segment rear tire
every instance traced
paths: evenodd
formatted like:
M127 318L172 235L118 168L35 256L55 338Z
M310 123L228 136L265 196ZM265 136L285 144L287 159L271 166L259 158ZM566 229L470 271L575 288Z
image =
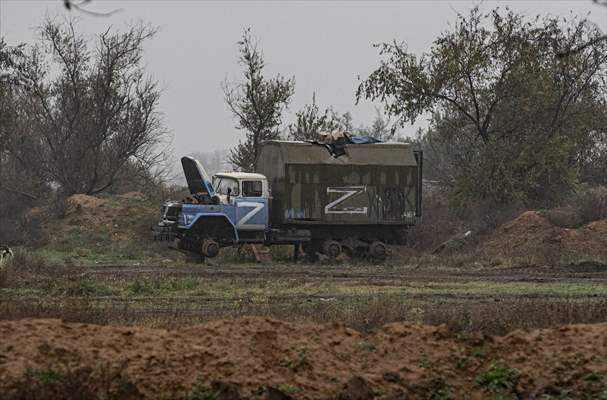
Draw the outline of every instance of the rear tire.
M323 244L323 254L324 254L333 259L337 258L341 253L342 251L342 247L340 243L334 240L328 239Z
M383 242L379 241L373 241L369 246L369 254L371 258L375 260L382 261L386 259L388 252L388 250L386 246Z

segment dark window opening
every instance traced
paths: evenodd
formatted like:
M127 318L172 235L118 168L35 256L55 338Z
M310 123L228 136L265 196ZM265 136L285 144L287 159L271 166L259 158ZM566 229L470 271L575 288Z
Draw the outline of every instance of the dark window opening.
M261 197L262 195L262 181L256 180L258 181L243 181L242 183L242 187L243 195L246 197Z

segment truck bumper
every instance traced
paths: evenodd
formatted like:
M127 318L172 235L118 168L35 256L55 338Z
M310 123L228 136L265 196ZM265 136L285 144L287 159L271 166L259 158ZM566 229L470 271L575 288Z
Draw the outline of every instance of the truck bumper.
M178 236L178 232L177 227L175 223L169 223L162 221L157 224L151 227L153 240L164 241L174 241Z

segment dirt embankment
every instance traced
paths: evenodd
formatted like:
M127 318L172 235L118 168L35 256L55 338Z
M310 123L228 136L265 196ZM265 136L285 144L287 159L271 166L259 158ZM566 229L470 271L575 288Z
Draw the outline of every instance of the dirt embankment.
M607 220L594 221L576 228L562 226L552 222L548 215L538 211L527 211L515 219L503 225L490 235L487 241L480 246L491 255L502 255L510 257L517 257L540 258L548 262L557 261L607 260Z
M166 243L153 243L150 227L160 219L158 203L147 198L140 192L131 192L126 194L97 197L81 194L73 195L63 201L48 207L40 207L32 209L27 216L32 224L39 227L37 231L37 240L30 245L35 248L44 247L45 252L68 263L91 264L115 262L111 260L140 260L153 258L164 259L169 253ZM170 252L173 257L175 252Z
M103 242L103 246L114 241L150 239L149 226L159 218L159 209L158 205L150 201L141 192L129 192L124 194L111 196L99 197L82 194L76 194L69 197L60 204L54 204L48 207L37 207L30 210L27 216L30 220L39 221L41 231L47 242L53 244L68 242L76 238L80 245L87 245L89 241Z
M499 395L503 398L536 398L543 394L554 395L568 393L575 398L600 393L607 386L607 324L566 326L556 329L516 331L504 337L456 336L443 327L433 327L407 323L390 324L373 334L366 336L342 326L283 322L270 319L247 317L229 321L218 321L172 331L135 327L102 326L64 323L58 320L28 320L0 322L0 392L7 398L97 398L236 399L240 398L309 399L461 399L484 399Z
M65 218L55 221L54 229L73 230L75 226L84 234L99 232L107 233L111 241L121 241L138 240L142 238L150 240L149 227L151 222L158 218L158 207L154 207L141 192L130 192L120 195L103 198L79 194L73 195L67 199L68 207Z

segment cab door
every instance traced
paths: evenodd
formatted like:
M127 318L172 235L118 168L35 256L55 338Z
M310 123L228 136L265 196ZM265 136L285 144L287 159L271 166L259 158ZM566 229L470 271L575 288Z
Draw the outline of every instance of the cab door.
M256 179L246 179L241 181L241 195L235 200L236 210L236 227L238 230L257 231L265 231L268 226L268 199L264 195L264 181Z

